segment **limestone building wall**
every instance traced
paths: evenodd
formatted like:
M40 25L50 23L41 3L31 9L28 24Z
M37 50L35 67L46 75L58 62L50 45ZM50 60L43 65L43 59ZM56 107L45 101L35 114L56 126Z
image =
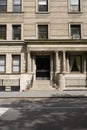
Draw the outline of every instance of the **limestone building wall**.
M71 13L69 9L71 7L69 7L70 5L69 0L53 0L49 0L48 5L48 13L41 13L37 12L37 0L24 0L23 6L24 8L24 39L37 39L37 25L40 24L48 24L49 26L49 39L69 39L70 37L70 32L69 25L72 23L81 24L81 30L82 39L86 39L87 35L87 5L87 1L85 0L81 0L81 11L77 13Z

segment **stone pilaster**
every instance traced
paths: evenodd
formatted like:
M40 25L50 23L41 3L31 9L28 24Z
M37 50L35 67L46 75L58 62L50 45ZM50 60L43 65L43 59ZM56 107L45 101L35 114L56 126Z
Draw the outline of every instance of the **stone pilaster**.
M27 54L27 71L28 73L31 72L31 56L29 51Z
M65 73L66 71L66 54L64 50L63 53L63 71L61 72Z

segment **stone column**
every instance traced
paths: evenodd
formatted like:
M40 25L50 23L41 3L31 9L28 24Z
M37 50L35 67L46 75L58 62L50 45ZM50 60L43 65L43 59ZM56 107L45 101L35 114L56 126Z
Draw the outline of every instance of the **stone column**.
M31 56L29 51L27 54L27 71L28 73L31 72Z
M52 85L53 77L53 54L51 54L50 57L50 79Z
M53 72L53 55L51 53L50 59L50 63L51 67L50 66L50 71Z
M59 64L59 52L57 50L55 53L55 66L56 64L55 69L55 84L56 86L54 87L58 88L59 86L59 75L60 71Z
M59 52L56 52L56 73L59 73Z
M67 73L69 73L69 55L67 53L66 61Z
M31 65L32 70L30 71L32 71L34 80L36 80L36 66L35 61L35 57L36 56L32 55L32 67Z
M64 50L63 53L63 71L61 72L65 73L66 71L66 55L65 57L66 54Z
M84 54L83 62L84 61L83 63L84 67L83 68L83 72L86 73L86 55Z

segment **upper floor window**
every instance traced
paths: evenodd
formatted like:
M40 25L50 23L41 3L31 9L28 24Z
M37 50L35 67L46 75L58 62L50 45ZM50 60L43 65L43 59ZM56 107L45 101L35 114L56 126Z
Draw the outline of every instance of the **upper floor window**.
M47 12L48 10L48 0L38 0L38 11L41 12Z
M6 71L6 56L4 55L0 55L0 72L3 73Z
M12 58L12 72L15 73L19 73L20 71L20 55L13 55Z
M13 40L21 40L21 25L14 25L12 26L13 34Z
M76 12L80 11L80 0L70 0L70 11L72 12Z
M0 12L6 12L7 10L7 0L0 0Z
M13 0L13 11L16 12L21 12L21 2L23 1L19 0Z
M74 39L80 39L81 37L81 25L71 25L71 38Z
M0 40L6 40L6 25L0 25Z
M70 58L69 62L70 60L69 64L70 62L70 71L73 72L82 72L82 56L78 55L71 55Z
M41 39L48 39L48 25L38 25L38 38Z

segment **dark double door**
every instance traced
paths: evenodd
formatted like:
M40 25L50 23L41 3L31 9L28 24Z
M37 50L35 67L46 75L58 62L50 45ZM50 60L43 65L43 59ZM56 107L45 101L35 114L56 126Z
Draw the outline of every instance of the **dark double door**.
M36 56L36 79L44 79L42 80L46 79L50 79L50 56Z

